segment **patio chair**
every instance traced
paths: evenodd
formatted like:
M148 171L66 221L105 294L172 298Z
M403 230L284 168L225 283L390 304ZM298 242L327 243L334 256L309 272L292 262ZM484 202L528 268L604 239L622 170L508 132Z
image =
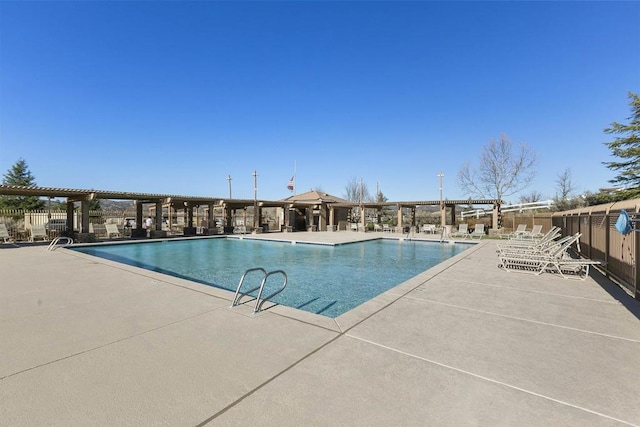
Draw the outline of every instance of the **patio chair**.
M358 224L356 223L350 223L350 230L352 231L356 231L357 233L358 229Z
M516 246L498 247L499 256L506 255L555 255L569 248L572 244L576 243L577 252L580 252L579 239L582 233L577 233L574 235L566 236L558 240L547 240L531 246Z
M48 240L48 236L44 225L40 224L32 224L30 227L30 236L29 241L33 243L36 239L40 238L45 241Z
M116 237L121 237L121 235L118 229L116 224L105 224L107 238Z
M421 232L435 234L436 230L436 226L433 224L424 224L423 226L422 224Z
M483 223L479 223L477 224L476 224L473 232L469 235L471 239L478 237L479 240L483 238L485 234L484 224Z
M511 240L507 243L498 245L498 252L508 249L524 249L531 248L542 247L546 244L549 244L557 238L560 234L561 229L555 225L544 235L539 239L530 239L532 240L519 239Z
M569 255L567 250L570 245L568 244L551 254L524 254L500 256L500 262L499 267L506 271L520 271L539 275L545 272L557 273L564 278L576 277L584 281L588 275L590 266L601 265L602 261L583 258L574 258Z
M469 224L463 223L458 225L458 230L452 233L451 233L450 237L458 237L469 238L468 225Z
M527 233L526 230L526 224L518 224L516 230L511 233L503 234L499 237L506 239L520 239L523 234Z
M382 232L382 226L379 224L375 223L374 226L374 232Z
M389 224L383 224L383 232L391 232L391 228L390 228Z
M541 252L529 252L525 251L509 252L504 252L499 255L500 262L498 267L506 271L517 271L526 272L539 275L546 271L559 273L564 278L566 278L565 273L571 273L583 279L588 275L588 270L591 265L601 264L600 261L573 258L569 255L568 250L573 243L578 243L581 232L574 235L563 238L562 241L546 250Z
M518 235L517 238L522 239L532 239L539 238L543 236L543 233L541 233L542 227L542 225L534 225L531 231L526 231L526 230Z
M3 243L6 243L11 242L12 239L8 232L8 231L5 224L4 223L0 223L0 239L2 239Z

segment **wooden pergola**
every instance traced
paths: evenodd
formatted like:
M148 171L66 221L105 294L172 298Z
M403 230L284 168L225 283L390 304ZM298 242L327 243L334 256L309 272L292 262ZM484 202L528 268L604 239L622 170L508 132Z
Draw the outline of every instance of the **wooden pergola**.
M336 211L342 209L361 209L360 221L365 225L364 209L374 209L381 210L385 207L394 207L399 211L397 227L403 228L402 209L411 209L411 226L415 226L415 211L418 206L440 206L441 216L441 226L446 224L446 207L450 208L450 222L455 225L455 210L457 205L493 205L492 228L499 229L499 222L501 201L496 199L407 201L376 203L368 202L364 203L352 202L324 193L314 191L276 201L249 199L232 199L211 197L142 193L75 189L32 186L34 187L0 185L0 195L17 196L30 196L56 198L65 198L67 205L67 228L73 229L74 203L80 202L81 220L79 226L79 233L89 233L89 201L97 199L130 200L136 202L136 222L140 228L143 216L143 204L155 204L155 229L159 234L162 230L162 208L167 205L186 210L188 214L187 226L193 228L193 208L207 205L211 214L216 207L223 207L225 226L232 227L232 210L254 207L254 225L260 222L262 208L271 207L283 208L285 215L285 225L290 225L289 211L299 207L306 210L307 222L320 231L335 229ZM210 228L215 227L215 221L210 213L208 220Z

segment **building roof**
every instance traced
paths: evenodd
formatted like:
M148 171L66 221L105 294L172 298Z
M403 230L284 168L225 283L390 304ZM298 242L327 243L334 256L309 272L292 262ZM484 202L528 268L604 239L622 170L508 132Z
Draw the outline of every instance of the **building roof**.
M310 190L310 191L303 193L291 196L281 200L287 202L312 203L341 203L353 205L354 202L335 196L319 191L314 190Z

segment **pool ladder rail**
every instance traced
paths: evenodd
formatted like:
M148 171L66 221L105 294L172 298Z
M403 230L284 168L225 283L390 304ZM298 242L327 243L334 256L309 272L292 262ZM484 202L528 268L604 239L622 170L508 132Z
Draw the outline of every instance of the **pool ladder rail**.
M73 239L70 237L64 236L60 236L55 238L54 238L49 245L47 249L47 251L53 251L59 247L63 247L71 245L74 243Z
M287 274L282 270L275 270L268 273L264 268L259 267L251 268L245 271L240 280L232 303L230 307L232 308L240 304L241 298L259 289L256 299L256 303L253 312L255 314L260 312L264 303L280 293L286 288L287 282ZM269 277L277 274L283 275L283 282L281 288L266 297L262 298L264 287ZM262 280L259 286L249 290L242 292L241 291L245 279L248 274L253 272L261 272L263 276Z

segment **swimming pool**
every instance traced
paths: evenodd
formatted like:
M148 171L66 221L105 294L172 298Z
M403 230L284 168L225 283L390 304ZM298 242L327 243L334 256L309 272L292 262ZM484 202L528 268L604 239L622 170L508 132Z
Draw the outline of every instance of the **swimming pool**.
M233 238L158 241L142 243L77 247L72 249L80 252L217 287L234 291L242 274L249 268L262 267L269 271L281 269L288 275L288 285L284 292L273 298L274 302L332 318L340 315L470 247L468 244L461 244L383 239L338 245L294 244L283 242ZM266 295L281 285L282 281L277 278L268 282L265 291ZM254 284L248 275L246 286Z

